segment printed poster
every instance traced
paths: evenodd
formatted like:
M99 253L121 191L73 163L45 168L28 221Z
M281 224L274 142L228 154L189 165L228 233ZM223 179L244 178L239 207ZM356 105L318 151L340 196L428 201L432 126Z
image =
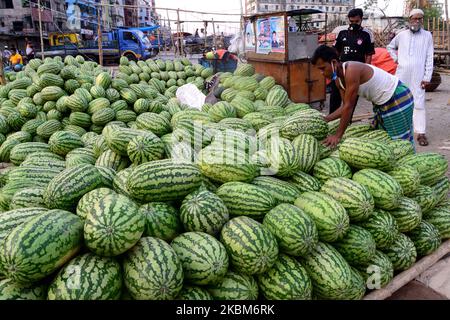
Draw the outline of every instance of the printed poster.
M255 37L254 24L250 21L246 21L245 26L245 51L255 51L256 45L255 41Z
M267 18L257 19L257 53L260 54L268 54L270 53L272 49L271 42L271 26L270 19Z
M285 34L284 17L279 16L277 17L271 17L270 20L270 28L271 46L271 50L272 52L281 53L285 53Z

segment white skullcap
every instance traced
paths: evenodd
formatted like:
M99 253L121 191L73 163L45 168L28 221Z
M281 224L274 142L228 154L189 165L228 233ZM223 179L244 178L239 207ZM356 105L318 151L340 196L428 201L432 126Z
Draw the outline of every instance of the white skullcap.
M409 15L409 17L411 17L417 14L419 14L423 16L424 16L424 11L420 9L415 9L411 10L411 11Z

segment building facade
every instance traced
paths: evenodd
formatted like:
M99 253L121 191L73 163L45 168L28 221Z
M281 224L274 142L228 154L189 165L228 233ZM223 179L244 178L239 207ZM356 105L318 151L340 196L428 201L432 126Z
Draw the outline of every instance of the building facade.
M287 11L303 9L317 9L328 13L328 19L332 21L335 20L345 18L348 11L355 7L355 0L245 0L245 9L246 15L282 11ZM325 19L325 15L318 15L313 18L319 20L313 24L316 27L320 27L324 24L321 20Z
M155 0L138 0L139 8L138 15L139 23L139 27L144 27L153 25L157 23L158 19L155 8Z

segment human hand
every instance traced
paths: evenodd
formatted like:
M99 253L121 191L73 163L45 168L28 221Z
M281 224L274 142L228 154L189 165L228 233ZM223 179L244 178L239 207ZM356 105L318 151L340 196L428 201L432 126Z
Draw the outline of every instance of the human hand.
M430 83L431 82L424 81L422 81L421 84L422 89L425 89L427 85L428 86Z
M323 141L324 146L330 147L334 149L336 148L336 147L339 143L341 139L342 138L336 135L332 135L328 137Z

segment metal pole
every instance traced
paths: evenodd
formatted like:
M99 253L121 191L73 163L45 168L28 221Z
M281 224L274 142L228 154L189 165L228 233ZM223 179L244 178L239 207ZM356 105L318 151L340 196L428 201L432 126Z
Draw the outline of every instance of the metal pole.
M99 4L98 9L97 15L98 17L98 27L97 25L98 41L99 59L99 64L102 65L103 65L103 56L102 43L102 39L101 20L101 4Z
M184 43L183 45L184 36L185 35L181 34L180 43L180 56L183 56L184 54ZM177 18L179 29L181 30L180 20L179 9L177 9Z
M39 23L40 35L41 53L41 58L43 61L45 57L44 54L44 46L43 37L42 24L41 11L41 7L40 0L38 0L38 15Z
M212 19L213 35L213 44L215 48L217 48L216 45L216 33L214 19Z

